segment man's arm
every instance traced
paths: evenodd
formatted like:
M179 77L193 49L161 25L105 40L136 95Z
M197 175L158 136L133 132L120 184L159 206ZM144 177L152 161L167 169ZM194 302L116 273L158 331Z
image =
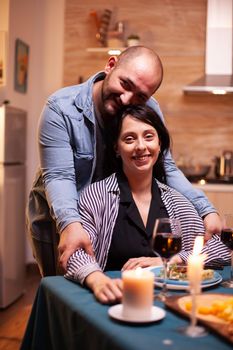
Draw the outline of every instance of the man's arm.
M72 144L66 122L64 117L58 106L50 101L45 107L42 113L39 126L39 140L40 162L47 201L50 208L50 213L56 223L58 231L61 235L59 244L60 262L63 268L66 268L66 264L69 257L75 250L82 248L92 255L93 253L89 238L79 222L80 218L78 207L78 196L74 163L74 156L71 144Z
M207 240L214 234L219 234L222 228L222 224L221 219L216 210L202 191L194 188L184 175L176 166L174 161L171 156L170 151L165 157L164 162L168 185L184 195L194 206L198 213L204 220L205 232L205 240Z
M83 248L87 254L91 255L92 256L94 255L93 250L89 236L83 228L80 222L75 222L70 224L61 232L60 239L58 247L59 255L59 262L63 269L66 270L67 264L67 262L70 256L77 250L81 248Z
M184 195L194 206L201 217L203 217L210 213L216 213L216 210L202 191L194 188L181 171L177 167L172 157L170 152L168 152L165 157L164 162L168 185Z
M167 182L170 187L172 187L182 194L193 204L199 215L203 218L206 232L205 238L208 239L212 234L216 233L220 233L222 227L222 223L217 211L202 191L194 188L184 175L177 167L172 157L170 151L165 155L164 164L167 177ZM156 111L160 117L164 123L164 118L159 106L158 102L153 98L148 100L148 105Z
M56 223L57 228L60 234L67 225L73 222L80 221L80 218L77 206L78 198L75 175L73 150L72 149L70 139L65 121L61 111L49 102L45 107L42 113L39 126L39 149L40 163L47 202L50 208L50 213Z

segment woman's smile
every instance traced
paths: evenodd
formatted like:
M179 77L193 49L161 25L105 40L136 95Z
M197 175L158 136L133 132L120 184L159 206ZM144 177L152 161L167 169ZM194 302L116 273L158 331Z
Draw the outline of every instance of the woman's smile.
M127 173L127 171L133 172L137 173L139 171L152 172L153 167L158 157L160 149L160 143L159 138L157 132L154 127L146 123L136 119L129 115L124 118L122 125L121 132L118 140L117 147L117 151L121 157L123 162L124 171Z

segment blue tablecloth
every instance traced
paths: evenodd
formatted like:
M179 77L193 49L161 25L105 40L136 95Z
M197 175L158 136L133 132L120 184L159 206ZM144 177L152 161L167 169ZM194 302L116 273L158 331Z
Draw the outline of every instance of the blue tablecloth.
M210 331L208 335L202 338L190 338L179 333L177 329L188 324L189 320L184 318L166 308L166 317L162 320L158 322L145 324L136 324L122 323L111 319L108 315L108 306L99 304L91 292L77 284L67 280L64 277L44 277L40 284L32 310L24 338L21 346L21 350L119 350L150 350L154 349L165 350L227 350L232 349L232 345L226 341ZM233 290L218 286L204 291L204 293L223 293L232 294ZM229 276L229 268L225 268L224 271L219 271L224 277ZM112 277L119 276L120 272L111 272L108 274ZM162 303L155 301L155 305L165 308ZM183 292L173 291L172 294L183 293Z

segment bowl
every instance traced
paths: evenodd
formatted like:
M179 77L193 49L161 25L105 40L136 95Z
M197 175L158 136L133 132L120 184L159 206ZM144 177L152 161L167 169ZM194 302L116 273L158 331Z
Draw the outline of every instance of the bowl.
M190 166L179 166L179 168L189 180L196 181L198 181L206 177L209 172L211 168L211 166L209 165L192 165Z

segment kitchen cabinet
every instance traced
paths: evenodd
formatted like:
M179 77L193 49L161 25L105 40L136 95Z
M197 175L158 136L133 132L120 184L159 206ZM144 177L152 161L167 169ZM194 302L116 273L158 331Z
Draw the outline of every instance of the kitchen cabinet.
M202 190L218 211L221 216L228 213L233 214L233 185L229 184L207 184L201 185L197 184L193 184L194 187Z

